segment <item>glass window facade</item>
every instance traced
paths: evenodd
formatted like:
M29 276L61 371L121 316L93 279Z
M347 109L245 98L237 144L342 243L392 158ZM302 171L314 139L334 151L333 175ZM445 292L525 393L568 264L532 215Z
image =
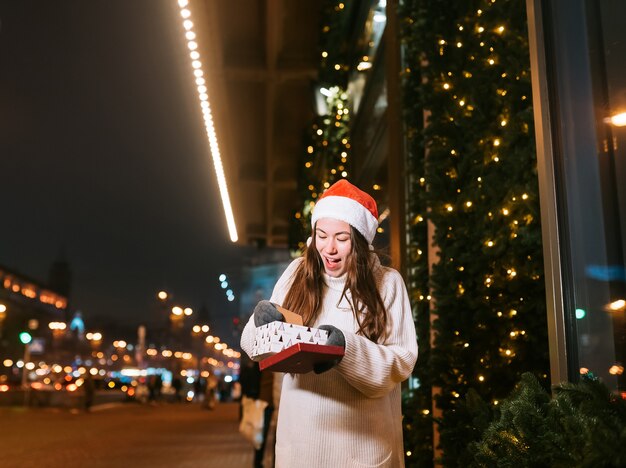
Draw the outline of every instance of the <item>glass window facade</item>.
M531 41L531 56L535 54L533 89L537 127L539 177L544 190L541 196L553 198L542 203L545 252L559 254L556 262L547 261L546 275L552 277L553 287L547 290L557 298L548 298L554 305L551 335L551 365L565 367L570 380L575 380L578 374L590 372L599 377L613 390L626 395L626 381L623 373L626 360L626 108L626 2L618 0L587 1L583 0L554 0L547 2L528 0ZM554 214L554 223L549 219L551 210Z

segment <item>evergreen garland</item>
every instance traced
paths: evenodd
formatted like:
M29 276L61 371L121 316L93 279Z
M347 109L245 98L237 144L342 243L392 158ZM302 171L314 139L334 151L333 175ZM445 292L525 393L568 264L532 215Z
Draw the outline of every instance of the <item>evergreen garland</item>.
M417 40L411 40L419 31L420 23L410 20L410 14L416 5L409 1L404 3L399 12L401 18L406 18L401 23L404 53L404 70L402 74L405 84L403 91L403 101L407 104L404 109L403 116L407 149L407 181L410 194L407 201L409 222L407 247L408 289L415 319L419 352L418 362L412 376L417 379L417 387L405 390L403 397L403 428L406 468L429 468L433 466L432 375L427 364L430 360L430 309L427 223L424 215L427 211L426 200L418 194L425 188L424 156L422 132L423 126L422 112L419 104L422 100L419 74L421 55Z
M553 400L532 374L526 373L510 398L502 403L498 416L485 431L481 440L471 446L474 457L473 467L521 467L525 466L558 468L581 467L611 467L626 466L626 402L611 393L606 386L592 376L584 376L578 384L564 383L557 387Z
M292 250L302 250L305 241L311 230L310 224L311 210L317 198L327 188L341 178L348 178L350 174L350 149L348 96L346 90L349 67L345 49L345 35L351 2L327 1L323 11L320 46L320 64L318 84L325 89L327 112L314 118L304 138L303 160L298 178L298 195L301 201L301 208L295 214L290 230L289 243Z
M427 0L407 0L401 12L405 58L404 84L410 160L411 255L416 298L427 304L426 255L429 249L425 226L428 219L435 227L434 242L439 250L438 262L434 265L429 279L436 319L433 324L436 339L425 360L422 350L428 350L427 338L420 329L420 356L416 370L423 378L425 390L415 394L423 402L433 385L442 417L438 424L444 466L466 466L471 458L467 445L478 438L487 415L479 402L485 401L494 406L509 394L523 371L532 371L547 386L548 362L546 316L530 80L525 9L523 0L486 0L463 2ZM415 301L418 327L428 327L429 313L426 305ZM413 451L427 453L427 439ZM426 434L426 426L414 429ZM428 118L422 126L423 110Z

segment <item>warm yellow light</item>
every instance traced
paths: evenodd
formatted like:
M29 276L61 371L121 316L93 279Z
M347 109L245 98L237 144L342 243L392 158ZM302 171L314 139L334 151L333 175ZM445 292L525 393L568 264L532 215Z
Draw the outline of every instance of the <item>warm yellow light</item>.
M448 83L444 83L443 86L444 89L448 90L450 88L450 84Z
M174 306L172 309L172 313L177 316L181 316L183 313L183 312L182 308L178 306Z
M605 118L605 122L613 125L619 127L626 126L626 112L621 112L623 113L616 114L606 119Z
M199 89L198 95L203 113L207 137L209 141L210 150L226 220L230 238L232 242L236 242L238 239L237 229L231 204L225 175L220 153L217 137L211 114L211 110L207 92ZM183 26L186 31L185 35L189 41L188 48L193 51L198 47L197 42L193 41L196 33L192 31L193 27L193 22L189 19L191 15L191 11L185 8L188 0L181 0L184 4L183 6L179 0L179 5L181 9L180 14L184 19ZM191 63L195 76L199 77L203 76L202 69L202 62L198 59L193 59Z
M188 316L192 315L193 311L191 308L188 307L183 310L185 311L183 311L186 316Z
M626 301L623 299L619 299L608 304L608 309L612 311L621 311L626 309Z

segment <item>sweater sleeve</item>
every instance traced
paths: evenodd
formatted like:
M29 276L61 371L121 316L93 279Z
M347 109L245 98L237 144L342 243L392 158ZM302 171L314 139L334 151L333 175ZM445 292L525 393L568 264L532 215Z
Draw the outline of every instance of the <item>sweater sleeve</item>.
M297 267L303 258L299 258L290 263L275 285L271 296L270 301L281 306L293 280L293 276ZM254 343L256 328L254 322L254 314L251 315L242 332L240 343L242 350L253 359L251 355Z
M379 344L353 332L344 332L346 344L345 349L345 355L336 368L350 384L366 396L372 398L382 397L389 392L399 383L408 378L413 369L416 362L418 351L416 332L407 291L403 279L397 271L389 269L385 275L383 289L381 293L388 315L388 335L384 343Z

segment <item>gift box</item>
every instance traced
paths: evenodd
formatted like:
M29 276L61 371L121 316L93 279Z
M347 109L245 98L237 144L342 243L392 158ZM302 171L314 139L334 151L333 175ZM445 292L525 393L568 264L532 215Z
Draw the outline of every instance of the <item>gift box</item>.
M258 360L260 369L279 372L300 373L311 372L316 364L339 359L344 355L344 348L339 346L330 346L326 345L328 338L328 331L303 325L302 316L274 304L277 309L285 316L285 322L277 321L266 324L256 328L252 354L253 359Z
M340 346L334 346L306 343L296 343L286 348L281 351L266 358L259 362L259 369L278 372L299 373L307 373L313 370L316 364L332 361L338 361L344 354L344 348Z
M275 321L256 328L252 352L253 359L258 360L266 358L294 345L294 344L303 343L315 345L325 345L328 338L328 331L286 322Z

